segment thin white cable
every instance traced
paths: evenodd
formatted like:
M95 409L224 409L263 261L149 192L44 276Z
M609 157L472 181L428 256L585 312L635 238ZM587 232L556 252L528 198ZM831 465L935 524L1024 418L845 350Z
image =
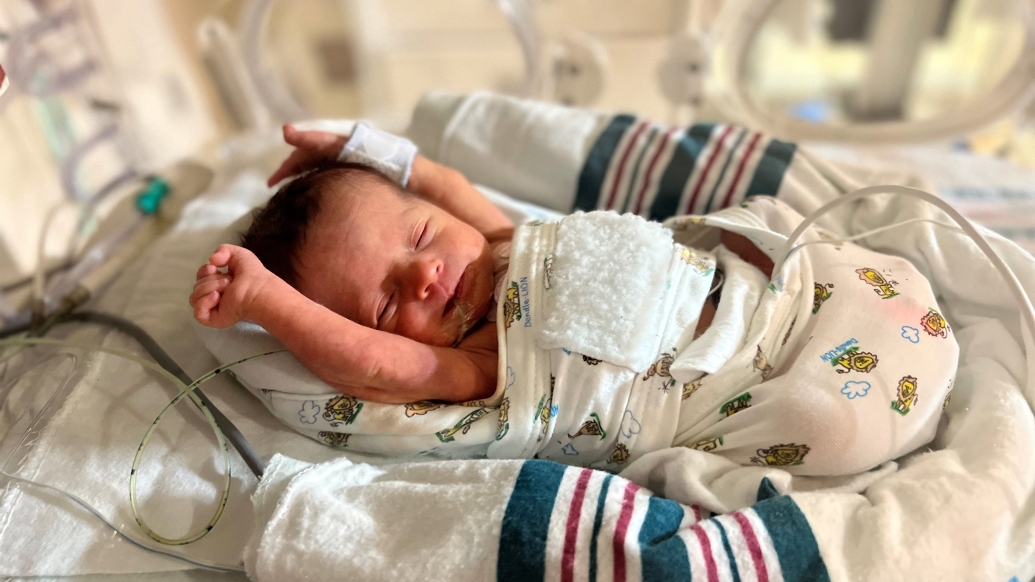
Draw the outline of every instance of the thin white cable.
M794 249L794 244L810 226L823 215L838 207L846 205L870 196L889 194L916 198L933 205L945 212L978 247L990 263L1003 277L1021 312L1022 336L1028 363L1028 397L1032 397L1033 382L1035 382L1035 310L1023 287L1010 267L1004 262L974 225L947 202L932 194L918 189L895 185L884 185L864 188L842 196L824 205L803 219L787 239L780 251L772 272L774 278L781 272L782 268ZM883 229L895 227L895 224Z
M34 306L41 303L45 294L46 278L46 245L48 237L54 221L58 213L69 204L75 203L68 199L63 199L50 207L45 217L40 233L37 246L37 263L33 278L33 284L31 294L31 299Z
M804 242L794 246L788 254L792 254L802 248L814 244L830 244L835 245L854 241L910 224L926 222L951 230L966 234L963 229L953 224L944 223L933 219L915 218L891 224L848 237L833 239L824 239Z

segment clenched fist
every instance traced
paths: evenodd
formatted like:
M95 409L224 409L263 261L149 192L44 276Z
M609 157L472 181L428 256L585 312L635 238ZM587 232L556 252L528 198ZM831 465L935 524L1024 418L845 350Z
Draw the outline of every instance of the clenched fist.
M253 306L268 286L278 278L268 271L251 251L234 245L225 244L220 246L197 272L195 286L190 298L196 320L207 327L226 328L248 318ZM219 271L223 266L227 269L225 273Z

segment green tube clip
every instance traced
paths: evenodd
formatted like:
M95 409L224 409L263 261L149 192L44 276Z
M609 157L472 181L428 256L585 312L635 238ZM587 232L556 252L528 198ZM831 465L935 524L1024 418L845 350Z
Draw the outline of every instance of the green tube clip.
M150 179L148 185L138 196L136 200L136 206L141 213L146 216L150 216L155 215L158 211L164 198L170 193L170 185L160 177L155 176Z

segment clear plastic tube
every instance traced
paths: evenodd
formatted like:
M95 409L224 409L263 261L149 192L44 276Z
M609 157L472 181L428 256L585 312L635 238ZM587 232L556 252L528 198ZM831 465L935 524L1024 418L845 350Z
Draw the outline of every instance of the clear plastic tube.
M147 218L139 215L128 224L105 237L89 248L79 259L71 269L62 275L52 284L48 287L42 297L45 309L49 311L55 308L61 300L74 290L82 279L103 263L127 240L144 224Z
M230 492L230 456L225 437L210 411L194 392L201 385L222 372L251 360L284 351L280 350L258 354L229 363L214 369L188 385L157 364L132 353L107 347L45 338L14 338L0 341L0 349L13 347L19 349L40 346L53 346L108 354L134 362L152 371L178 388L178 394L162 411L148 428L135 455L129 477L129 502L135 519L142 531L153 540L167 546L185 545L203 538L215 525L221 516ZM180 538L169 538L156 533L146 522L140 513L137 504L136 486L139 469L150 438L168 411L186 397L190 399L199 409L211 427L223 452L224 479L220 502L212 517L202 530ZM0 470L0 475L12 481L34 487L39 487L63 496L86 510L128 542L145 550L182 561L194 566L221 571L242 571L241 567L216 564L196 559L178 552L163 550L135 537L125 526L121 527L88 501L73 493L46 483L14 474L9 468L11 461L9 457ZM0 352L0 364L14 355ZM62 384L69 385L71 374ZM48 367L49 374L53 367Z

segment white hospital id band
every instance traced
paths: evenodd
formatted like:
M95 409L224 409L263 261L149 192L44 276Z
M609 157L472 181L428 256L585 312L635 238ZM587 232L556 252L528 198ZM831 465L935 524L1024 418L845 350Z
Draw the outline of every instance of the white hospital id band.
M339 154L338 161L363 164L382 172L403 187L407 185L413 162L417 154L417 147L413 142L377 129L364 122L360 122L355 125L350 138Z

